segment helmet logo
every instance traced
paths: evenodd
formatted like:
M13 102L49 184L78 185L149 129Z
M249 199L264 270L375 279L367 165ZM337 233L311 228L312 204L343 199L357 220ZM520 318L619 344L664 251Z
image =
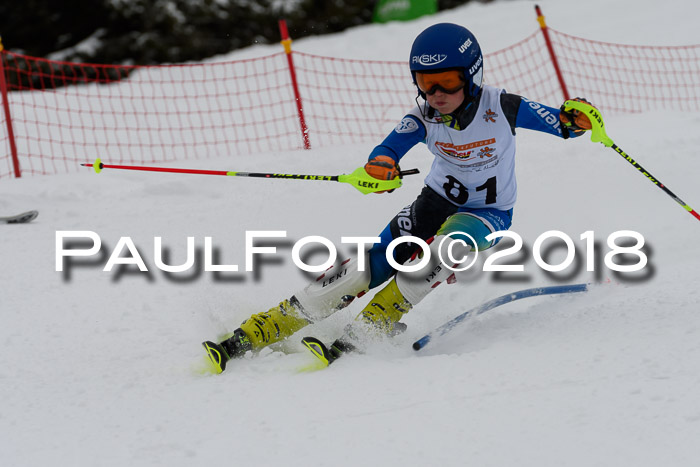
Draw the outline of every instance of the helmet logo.
M447 59L447 54L424 54L420 56L412 56L412 63L417 63L421 65L427 66L431 66L436 65L442 62Z
M459 52L462 53L464 53L472 44L472 42L470 38L468 38L459 48Z
M482 61L482 56L479 56L478 60L477 61L469 70L469 74L472 75L476 72L481 65Z

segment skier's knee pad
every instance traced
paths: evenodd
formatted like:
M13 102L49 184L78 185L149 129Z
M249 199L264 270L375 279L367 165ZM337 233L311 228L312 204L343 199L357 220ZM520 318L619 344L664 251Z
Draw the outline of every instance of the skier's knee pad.
M485 250L495 245L499 241L501 237L491 240L485 238L492 233L497 231L510 229L511 224L512 214L512 210L505 211L485 208L487 209L473 209L467 212L460 212L450 216L443 223L436 235L448 235L453 238L462 240L473 245L475 241L479 252Z
M427 262L419 269L411 272L399 271L396 275L396 283L403 297L413 306L420 302L431 291L441 283L447 280L454 272L453 268L465 261L472 248L471 242L456 242L444 235L436 235L429 245L430 258L425 261L425 255L416 255L403 265L408 267L417 266L422 260Z
M301 291L294 295L303 308L302 313L307 319L313 322L327 317L336 311L346 306L359 294L368 290L370 279L370 268L367 255L363 255L363 271L359 271L359 262L357 257L353 258L332 266Z
M490 234L499 230L507 230L511 224L512 210L507 211L485 208L487 209L473 209L468 212L460 212L450 216L445 220L430 244L430 260L420 270L411 272L399 271L396 276L396 282L400 291L409 303L414 306L418 303L432 290L451 276L455 268L468 259L469 252L474 250L483 251L496 244L501 237L491 240L485 238ZM423 260L423 255L417 255L403 265L407 266L414 265Z
M455 239L463 240L474 247L474 242L476 242L476 247L479 252L492 247L492 241L486 240L486 236L492 233L491 229L485 225L484 221L468 213L460 213L449 217L443 224L436 235L450 236Z

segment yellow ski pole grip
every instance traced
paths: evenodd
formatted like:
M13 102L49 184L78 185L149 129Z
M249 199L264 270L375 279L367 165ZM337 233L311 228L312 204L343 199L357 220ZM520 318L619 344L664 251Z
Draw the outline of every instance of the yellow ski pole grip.
M384 191L398 188L402 186L402 180L398 177L392 180L380 180L373 177L367 173L363 167L359 167L350 174L346 174L338 176L338 182L347 183L351 185L363 194L367 194L375 192Z
M604 122L601 113L596 108L589 104L583 102L571 100L564 101L564 110L568 112L573 109L583 113L588 117L591 123L591 142L599 142L608 147L612 147L614 143L606 134Z

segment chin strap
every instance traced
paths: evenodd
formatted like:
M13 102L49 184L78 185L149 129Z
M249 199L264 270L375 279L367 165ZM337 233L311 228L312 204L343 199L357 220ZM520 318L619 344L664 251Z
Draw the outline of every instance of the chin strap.
M444 121L433 121L437 112L437 110L431 107L428 103L425 94L419 90L415 100L418 107L425 122L435 124L445 124L459 131L468 125L463 125L463 120L462 118L481 94L482 90L479 91L476 96L472 97L468 95L465 87L464 89L465 99L461 105L453 112L445 117L450 117ZM422 105L417 98L422 97L424 101ZM453 126L448 125L451 122L456 122Z

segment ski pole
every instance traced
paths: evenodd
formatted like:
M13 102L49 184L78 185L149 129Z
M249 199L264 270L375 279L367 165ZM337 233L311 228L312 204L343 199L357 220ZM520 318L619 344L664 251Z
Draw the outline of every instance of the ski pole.
M687 211L700 221L700 214L699 214L638 163L613 142L606 133L604 123L602 117L596 108L591 105L578 101L568 100L563 104L566 111L575 109L586 114L591 122L591 142L601 142L604 146L612 148L614 150L645 176L653 183L660 188Z
M552 295L585 292L588 290L589 284L582 283L580 284L540 287L521 290L498 297L479 306L471 309L459 315L440 326L428 334L413 343L413 349L417 351L425 347L432 339L445 335L466 319L473 316L477 316L490 310L510 302L530 297L546 295Z
M331 181L349 184L364 194L375 192L396 189L403 185L400 177L419 173L419 169L411 169L399 172L399 177L392 180L381 180L373 178L361 167L349 174L333 175L314 175L244 172L175 168L144 166L117 165L105 164L98 158L94 163L84 163L80 166L92 167L96 173L100 173L103 169L112 169L159 172L227 176L278 179L289 179L315 181Z

